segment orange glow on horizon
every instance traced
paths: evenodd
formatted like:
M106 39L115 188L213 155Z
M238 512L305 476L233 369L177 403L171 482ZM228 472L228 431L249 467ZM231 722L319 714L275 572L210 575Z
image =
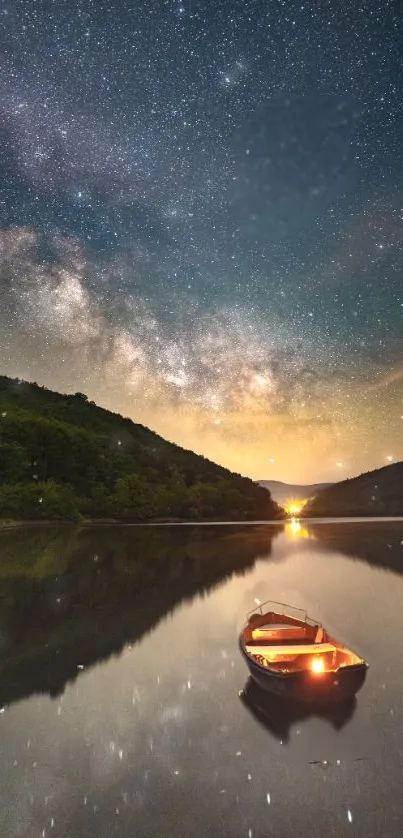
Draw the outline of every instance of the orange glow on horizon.
M301 499L297 500L291 499L285 503L284 507L286 514L294 518L299 516L307 502L307 499Z

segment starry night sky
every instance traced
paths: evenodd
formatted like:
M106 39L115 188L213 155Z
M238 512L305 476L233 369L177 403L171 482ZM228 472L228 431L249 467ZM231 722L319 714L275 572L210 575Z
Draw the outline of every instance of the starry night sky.
M337 480L403 457L403 23L400 2L299 0L221 0L82 0L2 0L0 7L0 373L31 380L63 392L80 390L102 405L144 423L167 438L251 477L294 481Z

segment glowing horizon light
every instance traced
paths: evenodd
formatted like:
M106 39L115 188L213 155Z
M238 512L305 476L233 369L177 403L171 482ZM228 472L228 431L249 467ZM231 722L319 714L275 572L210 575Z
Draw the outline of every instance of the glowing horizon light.
M291 505L287 507L287 511L292 515L297 515L301 512L302 506L301 506L297 504L291 504Z
M293 518L298 517L301 513L303 509L307 502L307 499L299 499L297 500L291 499L285 503L284 507L286 514L291 516Z
M343 463L340 461L336 463L336 464L338 468L342 468L343 467Z
M323 658L315 658L312 663L312 671L315 673L323 673L325 668Z
M392 462L393 460L393 456L391 455L387 455L386 459L387 459L388 462Z

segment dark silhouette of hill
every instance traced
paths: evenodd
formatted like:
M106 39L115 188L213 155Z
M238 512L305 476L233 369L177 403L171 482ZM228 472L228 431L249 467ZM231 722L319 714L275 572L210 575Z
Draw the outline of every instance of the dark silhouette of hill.
M336 553L342 553L349 557L365 562L374 567L380 567L400 575L403 575L403 548L402 544L403 534L403 526L402 522L381 521L372 523L368 522L356 523L345 522L337 527L334 523L311 524L308 529L315 537L315 543L322 549Z
M304 516L311 517L375 516L398 516L403 515L403 463L399 462L358 476L333 485L319 492L304 508Z
M138 642L180 604L206 592L234 574L243 574L252 567L257 556L270 555L272 542L282 529L282 524L245 531L240 528L180 527L139 528L110 526L90 530L64 527L46 527L10 530L0 534L0 643L0 705L6 705L36 693L46 693L54 697L63 693L67 683L75 680L82 670L121 652L126 645Z
M273 480L258 480L259 484L270 492L272 498L280 505L282 505L291 499L296 500L301 500L309 498L313 496L318 492L327 487L333 485L328 483L320 483L307 485L289 484Z
M38 386L2 376L0 380L0 518L23 519L79 519L83 517L144 521L153 519L218 520L267 520L281 517L281 511L264 489L250 479L234 473L194 453L167 441L146 427L97 406L83 394L63 395Z

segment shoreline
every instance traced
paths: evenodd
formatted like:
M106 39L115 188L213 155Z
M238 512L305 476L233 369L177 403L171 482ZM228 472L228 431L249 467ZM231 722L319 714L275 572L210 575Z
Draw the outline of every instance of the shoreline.
M0 519L0 532L5 530L24 527L49 526L70 526L78 528L87 528L101 526L156 526L179 525L191 525L196 526L200 525L217 524L235 525L243 524L247 525L256 524L282 524L284 519L272 519L251 521L247 520L242 520L206 519L201 520L172 518L156 519L144 521L136 521L117 519L85 519L81 521L77 521L66 519L36 519L22 520Z
M403 521L403 516L393 516L389 515L377 516L356 516L352 515L340 517L325 516L314 518L294 518L251 520L231 520L217 519L195 520L174 518L170 519L156 519L145 521L135 521L116 519L86 519L82 521L75 521L67 519L24 520L0 519L0 532L16 529L25 528L67 526L80 529L85 528L115 526L131 527L174 526L232 526L238 525L247 526L258 526L287 525L293 520L302 524L341 523L356 523L397 521Z

